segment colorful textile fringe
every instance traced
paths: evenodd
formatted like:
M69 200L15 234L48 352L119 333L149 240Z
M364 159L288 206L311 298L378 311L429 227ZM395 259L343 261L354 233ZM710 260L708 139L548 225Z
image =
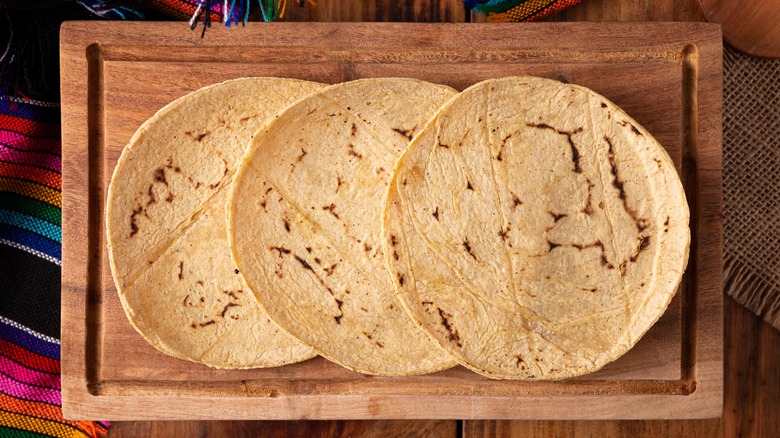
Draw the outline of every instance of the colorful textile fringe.
M149 7L172 17L183 19L188 18L190 26L194 29L201 22L205 33L205 28L210 27L212 22L221 22L228 26L248 23L251 11L255 5L254 0L156 0L149 3ZM256 5L264 21L269 22L283 18L287 7L287 0L256 0ZM315 0L291 0L299 7L303 7L305 3L316 5Z
M58 104L0 95L0 289L2 298L0 302L0 436L27 437L46 435L62 437L94 437L106 434L108 423L65 420L62 415L60 377L59 308L59 266L61 262L61 153L59 121L60 113Z
M75 421L67 420L62 417L60 383L60 345L58 340L29 329L9 319L0 317L0 436L19 437L29 437L45 435L61 437L92 437L104 435L108 426L105 422Z
M489 20L497 22L506 22L535 21L556 13L581 2L583 0L464 0L464 4L469 8L478 13L486 13Z

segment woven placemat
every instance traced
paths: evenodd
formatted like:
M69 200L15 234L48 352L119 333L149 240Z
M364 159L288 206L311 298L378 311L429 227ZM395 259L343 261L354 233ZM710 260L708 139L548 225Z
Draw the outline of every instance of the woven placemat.
M724 124L723 167L725 292L776 328L780 330L780 60L763 59L745 55L726 45L724 49Z

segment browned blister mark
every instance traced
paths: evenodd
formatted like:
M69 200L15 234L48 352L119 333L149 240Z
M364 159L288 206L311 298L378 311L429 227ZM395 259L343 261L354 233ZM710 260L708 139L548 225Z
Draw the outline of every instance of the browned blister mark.
M333 263L329 268L323 268L323 270L326 274L327 276L331 276L338 265L338 264Z
M666 221L664 223L665 228L664 232L667 233L668 233L669 229L670 218L671 217L667 216Z
M554 223L555 223L568 216L565 213L557 214L551 211L548 211L549 214L553 217Z
M570 135L566 135L570 144L572 159L574 166L574 173L583 173L580 165L580 155L578 149L573 142Z
M239 119L239 121L241 124L245 124L246 122L250 120L258 117L258 114L251 114L253 115L246 116Z
M294 255L295 259L300 263L303 268L308 270L313 271L313 269L309 263L297 255Z
M575 173L583 173L580 164L580 155L577 147L572 138L573 135L582 132L583 128L579 127L573 131L565 131L557 129L549 125L543 123L539 124L531 123L527 123L527 126L540 129L552 130L558 134L566 136L568 142L570 147Z
M516 366L519 367L524 363L524 361L521 355L517 355L516 357L515 355Z
M183 279L183 266L184 262L180 260L179 267L178 277L180 281Z
M153 184L151 184L148 189L148 199L146 205L147 206L148 206L156 202L156 198L153 191Z
M650 244L650 236L643 236L639 239L639 243L636 252L631 256L629 260L632 262L636 261L640 253L646 249Z
M518 196L514 193L510 191L510 193L512 197L512 208L514 209L523 204L523 203Z
M282 258L284 253L285 254L290 254L291 250L288 249L283 247L277 246L269 246L269 250L274 251L278 251L279 257Z
M619 198L620 198L627 213L632 217L639 232L642 232L647 226L647 219L639 218L637 213L628 206L625 189L622 181L620 180L616 161L615 161L613 145L609 137L604 136L604 139L608 145L608 157L611 167L611 172L613 176L613 185L618 191Z
M197 190L202 184L202 183L193 179L191 175L187 175L187 178L190 184L192 184L194 188L195 189Z
M315 263L318 263L316 264L321 265L321 259L317 257L314 258Z
M636 135L640 136L644 138L644 135L638 130L636 126L629 122L624 120L624 121L619 122L620 125L626 127L630 127L631 131Z
M240 291L235 291L235 292L231 290L223 290L222 293L236 300L238 300L238 296L235 293Z
M507 142L514 134L508 134L502 141L502 143L499 149L499 152L495 158L498 162L503 160L503 151L505 147Z
M363 247L365 252L370 252L373 248L369 244L365 243L364 243Z
M439 147L446 148L450 148L450 146L442 143L441 140L440 136L437 136L437 146Z
M363 155L357 152L355 149L354 145L350 143L348 146L348 154L351 156L353 156L359 159L363 159Z
M205 285L204 284L203 280L199 280L195 282L197 283L197 284L201 286Z
M561 246L561 244L553 242L548 239L547 241L548 245L548 252L550 252L554 249L560 246Z
M190 300L190 296L189 294L185 296L182 303L184 307L192 307L193 305L191 301Z
M329 204L331 205L323 206L322 209L323 211L327 211L337 219L340 219L340 217L335 211L336 206L335 205L334 203Z
M232 307L239 307L242 305L240 304L234 303L232 302L228 302L223 309L220 314L221 317L224 318L227 311Z
M475 260L477 260L477 258L472 248L468 239L466 239L462 244L467 253Z
M343 301L339 299L335 299L338 309L340 313L339 315L334 316L334 320L335 320L337 324L340 324L340 321L344 314L342 309Z
M398 273L398 281L399 285L403 286L405 281L404 275L400 273Z
M137 222L137 216L144 213L144 209L139 205L138 207L134 209L130 217L130 225L131 231L129 236L132 237L139 232L139 228Z
M289 233L291 230L289 221L285 218L282 220L284 225L285 230Z
M393 251L393 256L395 260L399 260L399 253L398 255L397 251Z
M198 142L201 142L206 136L210 135L210 131L205 131L201 133L200 133L193 131L187 131L186 134L192 138L194 140Z
M397 239L395 235L391 235L390 238L391 247L392 246L396 246L397 244Z
M608 105L604 102L601 102L601 106L602 108L606 108L607 106Z
M456 329L451 321L452 315L444 311L440 308L437 308L441 321L442 326L444 326L448 334L448 339L453 342L459 347L462 347L457 329Z
M343 184L343 180L340 175L337 175L337 186L335 191L337 194L340 188Z
M410 129L406 130L405 130L398 128L392 128L393 131L406 138L408 140L406 141L411 141L413 137L414 129L416 129L416 126Z
M312 249L311 247L307 247L304 249L308 252L307 253L311 254L312 253Z
M301 265L305 269L311 271L311 272L322 286L328 291L331 296L334 296L334 292L328 285L312 267L308 262L296 254L292 254L294 257ZM290 254L285 252L281 252L280 254ZM346 292L349 293L349 291Z
M604 244L600 239L592 243L584 245L576 244L571 244L571 247L575 248L579 250L583 250L592 248L596 248L600 249L601 253L600 264L604 266L609 269L614 269L614 265L611 263L609 261L606 254L606 248Z
M161 183L167 186L168 184L166 177L165 170L164 168L158 168L155 172L153 176L154 177L154 181L157 182Z
M360 310L367 313L368 311L368 309L364 307L359 307Z
M592 205L592 191L595 186L588 177L586 180L588 187L588 191L585 208L583 210L584 213L589 216L593 214L594 211Z
M194 323L194 322L189 326L193 328L197 328L200 327L201 328L210 326L212 324L216 324L217 322L212 319L208 320L209 321L198 323Z
M296 161L296 162L300 163L307 154L307 151L303 148L301 148L301 153L297 156ZM269 188L266 193L272 189L270 188Z
M366 332L362 332L363 335L368 339L372 341L373 341L374 344L380 348L384 348L384 344L381 343L381 342L374 340L372 336Z
M438 206L434 209L436 210L432 213L433 217L435 217L436 220L439 221L439 210Z
M468 181L467 179L467 189L473 191L474 189L472 184L469 179Z
M506 241L508 237L508 234L511 229L510 225L508 223L505 228L500 229L498 233L498 236L502 238L502 240Z
M351 136L354 137L356 136L357 128L356 124L354 123L352 123L351 128Z

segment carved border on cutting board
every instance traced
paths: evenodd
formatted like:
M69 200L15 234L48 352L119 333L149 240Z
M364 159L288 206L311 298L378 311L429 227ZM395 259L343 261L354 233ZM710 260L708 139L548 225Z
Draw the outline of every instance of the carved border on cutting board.
M315 386L317 395L357 394L374 395L476 395L497 397L569 395L613 395L636 394L691 395L697 390L697 343L697 262L699 239L697 221L691 220L692 242L689 263L678 292L681 296L681 378L672 380L568 380L553 382L527 382L483 380L458 380L452 377L425 376L392 378L337 378L259 379L209 382L195 381L102 380L100 375L102 340L103 271L105 239L104 196L110 174L105 169L105 123L103 63L107 61L160 62L169 61L196 61L206 58L211 62L267 63L276 59L278 63L291 63L290 58L302 63L334 62L343 64L344 80L356 79L355 66L366 63L396 64L486 62L547 63L564 60L568 63L618 62L623 63L676 63L682 67L682 168L678 168L682 175L687 198L694 217L698 217L697 191L699 184L694 150L698 147L697 129L698 51L696 45L687 45L680 51L651 51L647 50L599 51L553 49L452 51L428 49L399 52L352 52L335 50L327 54L304 48L254 47L188 47L174 46L151 54L142 47L91 44L87 49L88 81L87 103L89 140L88 205L88 253L86 351L86 379L88 392L94 396L140 396L177 394L270 397L311 394ZM402 382L414 382L405 387Z

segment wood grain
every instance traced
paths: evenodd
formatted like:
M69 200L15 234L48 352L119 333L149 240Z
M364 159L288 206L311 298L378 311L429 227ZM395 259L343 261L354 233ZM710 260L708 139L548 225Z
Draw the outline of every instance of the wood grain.
M723 417L719 419L663 421L659 420L629 421L465 421L463 437L474 438L532 438L553 436L563 438L600 437L627 437L644 438L667 437L705 438L716 437L774 437L780 430L780 417L776 415L780 402L780 342L780 333L732 299L727 297L725 304L726 347L725 386L725 403Z
M780 58L780 5L779 1L751 0L699 0L704 13L708 20L722 25L724 38L728 43L739 50L754 56Z
M233 438L248 437L281 438L288 437L352 437L356 438L417 437L455 438L459 436L458 421L413 421L391 420L389 421L214 421L121 422L113 424L110 433L110 438L161 437L229 437Z

